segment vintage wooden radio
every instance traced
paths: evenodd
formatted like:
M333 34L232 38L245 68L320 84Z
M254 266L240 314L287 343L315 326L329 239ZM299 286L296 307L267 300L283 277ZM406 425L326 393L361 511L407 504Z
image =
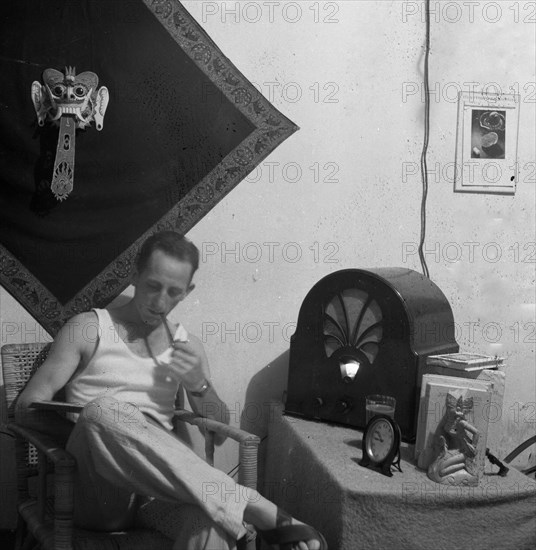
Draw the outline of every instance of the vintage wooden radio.
M402 268L378 268L374 269L348 269L335 272L321 279L307 294L300 309L296 331L291 339L287 398L284 412L292 415L349 425L359 428L365 428L365 396L372 394L385 394L396 398L395 418L399 424L404 441L414 441L416 430L420 382L427 355L458 352L459 348L454 336L454 319L449 303L440 289L429 279L413 270Z

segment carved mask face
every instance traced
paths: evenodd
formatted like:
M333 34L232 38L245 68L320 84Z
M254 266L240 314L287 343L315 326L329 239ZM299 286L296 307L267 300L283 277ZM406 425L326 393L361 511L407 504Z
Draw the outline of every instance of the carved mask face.
M65 75L51 67L43 72L43 86L37 81L32 82L31 97L36 113L39 126L43 126L46 119L60 128L53 174L51 185L51 189L57 199L61 201L65 199L73 189L76 129L85 129L93 120L98 131L103 130L103 121L109 99L108 89L104 86L97 90L98 76L89 70L76 75L74 67L66 67Z
M95 73L88 71L76 75L74 69L67 68L65 75L54 69L46 69L43 74L43 79L53 110L56 110L51 120L56 120L65 115L73 115L81 122L88 123L92 115L93 107L92 100L98 85L98 78Z
M473 399L472 397L465 399L461 395L458 399L450 393L447 394L446 405L447 409L446 413L447 419L445 426L445 431L453 431L455 428L458 421L464 419L467 413L469 413L473 408Z

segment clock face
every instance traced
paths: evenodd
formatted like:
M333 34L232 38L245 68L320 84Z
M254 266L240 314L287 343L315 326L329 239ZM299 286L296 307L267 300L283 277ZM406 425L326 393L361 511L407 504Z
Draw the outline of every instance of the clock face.
M382 418L379 418L371 424L367 431L366 440L366 451L371 460L376 463L382 462L386 458L393 447L395 438L393 428L390 422Z

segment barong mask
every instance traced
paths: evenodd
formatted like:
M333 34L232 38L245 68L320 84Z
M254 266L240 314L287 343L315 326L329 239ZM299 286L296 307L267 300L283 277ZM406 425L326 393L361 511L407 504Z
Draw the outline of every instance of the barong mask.
M43 86L37 80L32 83L31 92L32 100L37 116L39 126L43 126L46 120L60 127L53 173L51 184L51 189L57 200L63 201L73 189L74 181L75 141L76 129L84 129L94 121L97 131L102 130L104 117L109 99L109 93L107 87L98 88L98 76L89 70L76 75L74 67L66 67L64 74L52 68L46 69L43 73Z

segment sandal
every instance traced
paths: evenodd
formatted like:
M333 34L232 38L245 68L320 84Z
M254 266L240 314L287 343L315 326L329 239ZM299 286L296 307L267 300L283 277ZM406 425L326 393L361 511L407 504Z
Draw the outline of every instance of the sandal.
M305 524L292 524L292 516L278 508L276 522L277 527L270 530L259 530L257 531L266 542L272 545L277 545L282 550L290 550L293 544L303 541L317 540L320 544L320 550L328 550L328 545L323 535L317 529Z

